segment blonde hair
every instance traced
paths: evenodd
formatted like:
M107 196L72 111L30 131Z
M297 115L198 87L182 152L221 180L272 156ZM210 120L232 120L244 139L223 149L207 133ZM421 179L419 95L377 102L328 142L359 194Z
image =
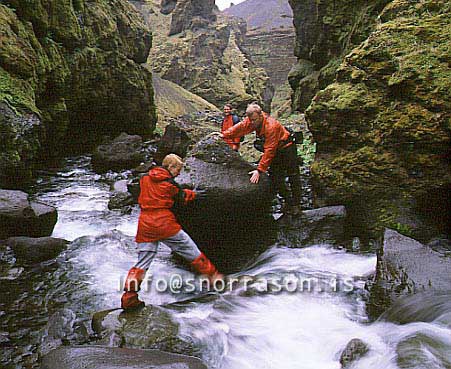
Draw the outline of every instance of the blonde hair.
M178 168L183 166L183 162L182 158L175 154L171 153L171 154L166 155L162 163L163 168L168 169L168 170L172 168Z

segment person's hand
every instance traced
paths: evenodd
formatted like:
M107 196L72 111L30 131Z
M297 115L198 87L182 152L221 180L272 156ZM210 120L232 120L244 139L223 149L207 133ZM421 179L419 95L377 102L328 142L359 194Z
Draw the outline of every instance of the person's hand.
M250 172L249 173L247 173L251 175L250 182L256 184L259 182L260 174L258 170L254 170Z
M222 133L218 132L213 132L211 133L207 136L215 139L217 139L221 138L222 140L223 136Z
M207 198L207 191L204 189L196 189L198 190L195 190L196 197L195 195L195 200L203 200Z

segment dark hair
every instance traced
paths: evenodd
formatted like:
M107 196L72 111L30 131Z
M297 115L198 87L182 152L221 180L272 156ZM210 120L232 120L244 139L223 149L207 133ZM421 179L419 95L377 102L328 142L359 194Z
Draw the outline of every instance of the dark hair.
M233 109L232 105L227 103L227 104L224 105L224 108L227 107L231 109L232 110Z

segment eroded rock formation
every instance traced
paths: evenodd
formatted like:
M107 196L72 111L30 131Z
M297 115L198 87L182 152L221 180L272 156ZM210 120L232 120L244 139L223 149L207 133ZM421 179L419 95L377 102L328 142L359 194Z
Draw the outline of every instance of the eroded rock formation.
M29 168L34 161L54 155L70 147L82 149L104 133L117 134L124 130L134 134L150 134L156 121L151 74L139 64L146 61L151 44L151 33L142 21L138 12L125 0L103 1L43 1L25 2L14 0L4 0L0 6L0 125L2 135L0 165L0 184L11 187L30 177Z
M268 76L262 68L257 67L254 63L242 50L242 42L245 32L245 24L240 21L227 20L217 12L213 1L177 0L175 7L173 2L154 0L146 3L133 1L134 5L141 11L154 34L154 44L149 57L149 63L153 71L163 78L173 82L219 107L226 103L231 103L240 110L244 110L248 103L256 100L261 102L268 109L274 92Z
M298 73L293 75L291 81L296 90L293 104L300 110L311 104L306 111L306 117L317 144L318 155L312 169L314 177L317 205L344 203L354 224L360 224L375 237L386 225L424 241L439 234L449 235L451 206L450 199L451 178L450 155L451 133L451 78L450 59L451 5L446 1L407 2L402 0L349 3L303 1L292 0L298 37L296 51L299 58ZM307 82L306 78L314 78L315 86ZM311 102L310 97L322 88ZM339 56L348 53L343 59Z

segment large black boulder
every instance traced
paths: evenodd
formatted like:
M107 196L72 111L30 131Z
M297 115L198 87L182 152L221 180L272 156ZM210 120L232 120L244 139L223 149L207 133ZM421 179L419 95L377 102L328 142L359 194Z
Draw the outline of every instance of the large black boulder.
M267 175L262 175L258 184L250 184L248 173L256 168L247 162L220 139L213 137L208 137L201 140L187 155L185 162L185 168L177 179L178 183L184 187L200 189L205 192L205 197L185 206L176 207L175 213L183 226L208 256L213 257L224 270L232 270L248 259L249 255L272 243L275 238L275 223L271 215L271 205L274 195L271 191L270 181Z
M26 193L21 191L13 190L0 190L0 239L4 239L10 237L18 236L41 237L50 236L57 221L57 211L54 207L38 202L30 202Z

